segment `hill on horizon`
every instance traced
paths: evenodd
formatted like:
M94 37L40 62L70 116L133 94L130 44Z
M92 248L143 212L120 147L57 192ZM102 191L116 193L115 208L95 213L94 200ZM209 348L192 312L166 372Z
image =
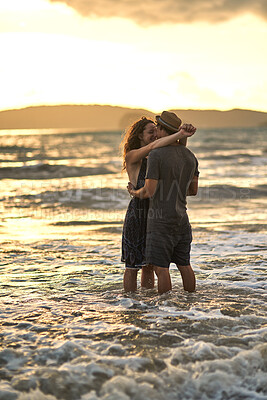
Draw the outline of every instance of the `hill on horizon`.
M154 119L155 114L148 110L106 105L56 105L54 106L35 106L19 109L0 111L0 129L48 129L52 128L57 129L77 129L94 131L117 130L121 131L128 127L131 123L143 116ZM254 127L267 126L267 113L258 111L235 109L227 111L211 110L193 110L173 109L172 111L179 115L183 122L189 122L193 124L198 128L220 128L243 127Z

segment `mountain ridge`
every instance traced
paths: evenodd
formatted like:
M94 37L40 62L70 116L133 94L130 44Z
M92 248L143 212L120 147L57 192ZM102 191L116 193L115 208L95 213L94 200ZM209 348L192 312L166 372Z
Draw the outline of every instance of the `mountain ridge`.
M86 105L70 104L64 105L54 105L32 106L19 109L13 109L0 111L0 129L62 129L101 130L123 130L128 127L131 123L143 116L154 119L156 114L148 110L140 108L132 108L117 106L90 104ZM189 122L193 124L198 128L217 128L254 127L267 126L267 112L239 109L234 109L225 111L215 110L179 109L169 109L179 115L183 122Z

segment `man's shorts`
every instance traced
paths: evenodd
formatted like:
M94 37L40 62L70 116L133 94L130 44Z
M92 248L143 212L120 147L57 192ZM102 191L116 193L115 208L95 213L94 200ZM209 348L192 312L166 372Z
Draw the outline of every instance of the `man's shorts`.
M161 233L160 231L147 232L146 247L146 260L147 264L152 264L152 265L161 267L168 268L171 262L181 266L186 266L190 264L190 254L192 238L191 226L187 233L181 234L175 229L168 229L168 232Z

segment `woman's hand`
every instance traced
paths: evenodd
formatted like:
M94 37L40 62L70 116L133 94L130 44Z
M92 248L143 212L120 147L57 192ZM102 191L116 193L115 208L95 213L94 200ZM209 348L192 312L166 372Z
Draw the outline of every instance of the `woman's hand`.
M135 192L134 188L135 189L133 184L130 182L128 182L127 189L129 193L131 196L132 197L134 197L134 192Z
M183 124L179 130L179 134L180 133L185 137L191 137L195 133L197 129L191 124Z

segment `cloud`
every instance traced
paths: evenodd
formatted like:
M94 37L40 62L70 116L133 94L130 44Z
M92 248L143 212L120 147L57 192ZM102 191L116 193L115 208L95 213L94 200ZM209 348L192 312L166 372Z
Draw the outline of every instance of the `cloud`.
M267 0L184 0L105 0L50 0L50 2L59 2L64 3L73 8L82 15L88 17L118 17L131 19L141 25L152 25L164 23L189 23L195 21L204 21L214 23L227 20L246 13L252 13L267 19Z

